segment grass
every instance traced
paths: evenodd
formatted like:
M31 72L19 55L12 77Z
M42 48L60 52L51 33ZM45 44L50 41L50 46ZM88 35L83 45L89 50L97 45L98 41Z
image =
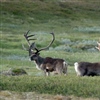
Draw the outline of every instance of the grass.
M24 0L24 2L2 2L1 5L1 9L2 17L1 15L2 21L2 26L4 26L12 30L16 30L20 28L21 30L24 29L30 29L36 31L39 29L40 30L50 31L55 30L60 33L61 31L65 30L66 32L71 31L75 26L76 28L81 26L84 27L98 27L99 24L100 26L99 19L99 15L100 17L99 10L99 1L97 2L93 2L89 1L87 4L87 1L84 0L83 2L65 2L65 3L57 1L56 2L52 1L47 1L41 2L40 0L34 1L32 4L31 0L30 1ZM96 13L96 16L94 16L94 13ZM12 10L11 8L12 5ZM6 15L6 19L5 17ZM95 6L92 6L93 5ZM22 6L24 7L21 7ZM8 24L9 23L11 24Z
M23 91L25 92L29 92L36 91L38 93L42 93L53 94L54 96L54 94L58 95L56 94L68 95L72 95L80 97L96 97L100 98L100 92L99 94L100 89L99 85L93 86L96 84L94 83L99 83L100 81L99 77L78 77L74 75L69 75L67 76L58 76L44 77L40 76L42 77L25 76L17 77L8 77L2 76L1 79L2 80L1 83L2 86L1 89L4 90L16 91L23 92Z
M10 76L11 77L4 76L0 76L0 80L1 90L7 90L21 92L29 92L36 91L34 92L45 94L45 93L55 95L59 94L66 95L73 95L75 96L89 98L89 97L96 98L100 98L100 90L99 85L94 85L100 82L100 78L98 77L77 77L73 66L73 63L77 61L87 61L94 62L99 61L100 58L99 53L92 53L92 56L90 52L76 53L66 53L61 51L60 56L56 50L55 55L56 57L65 58L68 63L69 63L68 70L68 75L66 76L56 76L44 77L44 73L43 72L36 69L34 63L29 61L28 62L28 57L21 60L22 57L17 58L19 59L14 59L14 57L12 57L13 59L8 58L3 58L1 61L1 65L0 70L6 70L11 68L15 69L16 68L21 68L25 69L25 70L28 74L29 75L21 76L14 76L16 77ZM49 52L47 50L46 54L45 52L42 52L42 56L48 56L48 55L52 57L54 56L54 52L53 51ZM82 54L84 56L81 58Z
M29 75L21 76L17 76L13 77L13 76L8 77L4 76L0 76L0 90L6 90L22 92L32 92L34 91L38 93L46 93L55 95L59 94L66 95L72 95L80 97L90 98L100 98L100 88L98 84L100 81L99 75L98 77L77 77L73 66L74 62L79 61L100 62L100 52L99 52L95 49L96 43L99 39L100 35L100 28L99 30L100 22L100 2L97 0L98 1L84 0L79 0L62 2L62 0L24 0L18 1L14 0L8 1L9 0L5 1L6 2L0 1L1 5L0 10L1 8L1 14L0 18L1 22L0 33L0 71L7 70L11 68L13 69L18 68L23 68L28 74ZM30 30L30 34L36 34L34 38L37 38L36 43L37 47L40 48L46 46L51 40L51 36L47 33L53 32L55 33L55 37L56 37L55 41L49 50L43 51L41 52L41 56L44 57L51 56L49 57L60 58L64 58L69 65L68 70L68 75L66 76L56 76L44 77L44 76L43 72L36 69L35 66L34 62L32 62L28 61L29 57L28 56L28 52L23 50L22 48L22 44L23 44L28 48L27 42L24 38L23 34L27 32L29 30Z

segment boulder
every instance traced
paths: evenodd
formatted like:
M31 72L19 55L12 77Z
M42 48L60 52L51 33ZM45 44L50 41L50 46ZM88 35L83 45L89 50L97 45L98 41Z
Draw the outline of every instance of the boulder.
M27 72L23 69L21 68L17 68L15 69L11 69L0 72L1 75L11 76L9 75L13 76L24 75L26 74L27 76Z

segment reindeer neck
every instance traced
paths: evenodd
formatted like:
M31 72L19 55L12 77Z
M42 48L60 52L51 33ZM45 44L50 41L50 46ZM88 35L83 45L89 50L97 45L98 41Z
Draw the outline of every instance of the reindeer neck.
M38 59L36 60L35 60L38 65L40 65L44 62L44 58L43 58L39 56L38 55Z
M39 56L38 55L38 59L35 60L36 68L40 70L41 69L41 65L44 61L44 58L43 58Z

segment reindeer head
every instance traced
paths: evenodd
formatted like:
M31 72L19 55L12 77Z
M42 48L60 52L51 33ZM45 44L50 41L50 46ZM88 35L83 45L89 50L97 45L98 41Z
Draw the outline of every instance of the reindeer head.
M29 31L25 34L24 35L24 36L28 43L29 49L26 50L29 52L29 56L31 61L34 60L38 59L39 55L40 55L40 51L48 49L52 44L54 42L55 38L54 33L50 33L52 36L52 40L48 46L43 48L39 49L36 47L35 42L30 43L31 40L37 40L35 39L30 38L36 35L28 35ZM27 49L23 46L23 47L25 50Z

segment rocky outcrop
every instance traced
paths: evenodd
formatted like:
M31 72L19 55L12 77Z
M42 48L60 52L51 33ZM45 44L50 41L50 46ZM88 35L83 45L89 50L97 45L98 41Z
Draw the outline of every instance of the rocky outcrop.
M9 75L13 76L24 75L26 74L27 76L27 73L24 69L20 68L18 69L11 69L0 72L1 75L11 76Z

